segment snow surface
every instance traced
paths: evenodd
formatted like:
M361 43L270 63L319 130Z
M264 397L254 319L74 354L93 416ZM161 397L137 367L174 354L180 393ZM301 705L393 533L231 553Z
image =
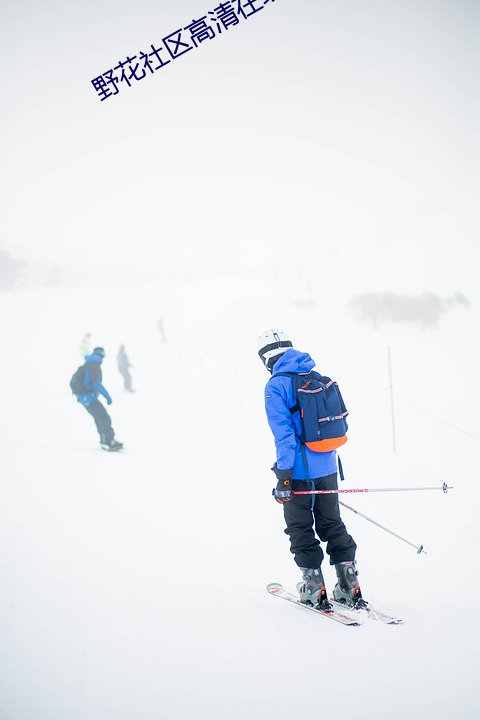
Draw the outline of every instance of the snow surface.
M477 690L480 580L476 560L479 549L478 418L477 347L478 309L456 310L445 316L437 329L423 332L412 326L384 326L378 331L357 323L342 309L326 318L291 301L280 302L258 278L229 277L177 284L173 273L171 283L119 290L39 289L0 294L2 340L0 453L2 458L0 524L0 719L5 720L155 720L355 717L359 720L476 718L480 707ZM281 325L300 348L311 353L321 371L332 374L340 383L350 411L350 439L342 454L348 488L455 486L446 496L440 491L347 495L346 502L427 551L425 555L345 509L342 514L358 545L358 562L363 593L374 605L405 617L405 625L392 627L370 622L359 628L342 627L269 596L264 586L274 580L293 590L300 575L290 555L280 507L272 499L274 444L263 413L263 386L268 378L256 355L256 337L266 327ZM103 379L114 400L110 409L117 437L126 444L123 454L102 453L91 417L71 397L67 382L80 361L78 346L86 331L107 350ZM122 341L133 364L134 394L124 393L114 357ZM393 455L387 367L387 346L392 352L398 451ZM164 315L168 342L162 343L157 324ZM326 584L333 587L334 570L325 564Z

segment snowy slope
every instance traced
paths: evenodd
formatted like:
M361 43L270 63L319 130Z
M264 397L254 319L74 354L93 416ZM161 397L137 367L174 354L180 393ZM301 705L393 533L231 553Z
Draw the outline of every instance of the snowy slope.
M240 276L214 282L183 283L117 291L37 290L0 295L3 342L1 388L0 711L1 720L125 720L248 719L355 716L359 720L473 718L480 708L475 685L479 631L476 617L480 583L474 560L479 549L478 402L474 329L478 311L446 316L436 332L393 326L376 331L354 322L342 308L321 323L315 309L300 309L291 298L281 303L258 281ZM255 353L256 336L267 326L283 325L300 349L310 351L320 369L337 377L350 407L350 441L342 453L347 488L454 485L451 493L430 492L348 495L346 502L428 551L425 556L345 509L343 515L357 543L363 593L371 602L405 617L405 625L392 628L371 622L359 628L344 628L269 597L264 587L277 580L293 590L299 576L288 550L280 507L271 499L273 444L263 413L263 386L267 377ZM80 361L78 346L86 330L107 349L103 379L113 398L111 413L117 437L125 443L125 453L110 455L99 450L92 420L69 394L68 379ZM134 395L124 394L114 355L122 341L133 363ZM392 452L386 347L392 351L398 452ZM167 342L163 344L156 326L161 315L166 319ZM333 587L333 570L324 568L329 588Z

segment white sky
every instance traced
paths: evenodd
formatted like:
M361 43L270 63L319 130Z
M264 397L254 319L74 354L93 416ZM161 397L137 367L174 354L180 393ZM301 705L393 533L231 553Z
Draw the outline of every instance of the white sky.
M342 278L363 289L449 290L474 288L478 261L478 58L478 5L473 2L321 2L276 0L255 15L102 103L94 91L90 80L125 59L216 7L206 1L145 2L8 2L2 4L1 55L1 191L0 242L12 253L31 259L126 264L153 267L188 261L204 268L228 260L242 268L275 264L291 270L293 248L303 250L300 267L326 257L341 262Z

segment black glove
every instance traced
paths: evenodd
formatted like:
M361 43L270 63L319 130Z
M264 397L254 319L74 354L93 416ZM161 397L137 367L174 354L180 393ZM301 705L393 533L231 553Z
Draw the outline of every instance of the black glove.
M292 499L292 480L293 468L288 470L279 470L276 463L273 464L272 470L275 474L278 480L276 488L272 489L272 494L277 502L284 504Z

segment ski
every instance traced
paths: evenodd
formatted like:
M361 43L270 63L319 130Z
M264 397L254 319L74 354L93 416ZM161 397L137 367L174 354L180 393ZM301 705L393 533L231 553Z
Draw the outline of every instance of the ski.
M267 585L267 591L273 595L281 598L308 610L316 613L342 624L347 625L357 626L362 624L361 620L344 612L344 608L338 608L338 603L335 604L331 611L324 611L317 608L312 605L308 605L300 601L299 597L289 592L279 583L271 583Z
M362 615L360 614L365 613L369 619L385 623L386 624L400 624L404 622L403 619L396 617L375 609L375 608L368 606L362 609L348 608L343 604L336 601L332 598L329 598L329 602L336 608L346 610L352 613Z

